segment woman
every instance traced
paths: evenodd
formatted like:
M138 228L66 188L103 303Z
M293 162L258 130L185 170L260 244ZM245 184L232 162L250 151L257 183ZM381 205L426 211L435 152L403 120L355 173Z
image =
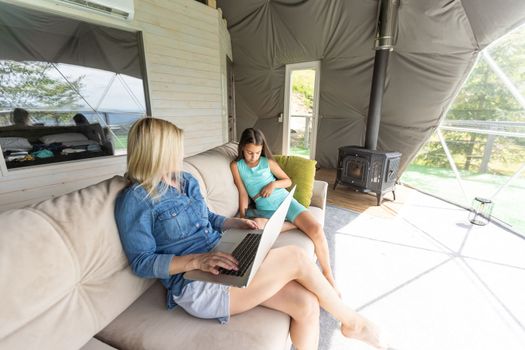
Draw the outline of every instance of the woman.
M374 326L343 303L334 289L302 249L290 246L271 249L249 286L245 288L229 287L213 283L187 280L182 277L184 272L196 269L218 274L219 268L238 269L237 260L231 254L210 252L220 238L220 231L230 228L257 228L257 224L251 220L239 218L225 218L209 211L200 192L197 181L188 173L182 171L183 148L182 131L169 121L146 117L136 122L130 130L128 140L128 185L117 198L115 213L122 244L134 273L145 278L159 278L167 289L167 302L169 309L178 305L194 316L202 318L215 318L222 322L227 322L229 317L261 305L287 313L292 318L290 332L292 341L297 349L317 349L319 334L319 305L336 317L342 323L341 330L343 334L369 343L377 347L381 347L378 334Z

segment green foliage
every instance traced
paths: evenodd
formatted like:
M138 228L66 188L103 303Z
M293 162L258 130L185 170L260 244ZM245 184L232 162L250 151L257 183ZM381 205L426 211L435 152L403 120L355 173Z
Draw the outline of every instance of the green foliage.
M83 76L69 82L54 78L49 75L49 69L53 69L48 63L42 62L26 62L0 61L0 107L5 108L13 108L17 107L28 108L42 107L48 109L55 109L63 107L73 108L78 106L77 102L79 98L77 91L81 91Z
M310 155L310 150L301 146L295 146L290 148L290 155L294 155L304 157L309 157Z
M457 97L447 115L445 120L452 121L458 120L465 121L502 121L521 122L525 121L525 111L496 74L492 70L482 56L478 62ZM525 138L497 137L492 149L486 148L489 135L472 132L445 131L443 135L459 169L483 172L482 159L485 151L490 153L490 165L488 171L495 174L510 174L518 164L525 162ZM520 92L525 96L525 26L507 36L489 50L490 55L498 65L517 87ZM447 159L438 138L434 135L420 151L412 164L439 167L449 167ZM491 127L498 124L494 123Z
M301 70L299 71L294 71L292 74L292 93L297 94L302 101L305 107L307 107L310 112L313 108L313 99L315 76L315 70Z
M523 109L482 57L478 62L455 101L447 116L448 120L460 119L489 120L523 121ZM518 88L523 95L525 95L525 26L506 37L487 51L502 70Z
M455 163L459 170L479 172L482 161L483 155L487 142L487 135L481 135L477 134L447 131L444 135L447 145L451 153ZM523 145L520 145L519 139L502 137L496 137L494 143L491 154L488 173L498 175L505 175L510 176L514 174L525 161L525 154ZM422 148L412 163L413 165L417 165L431 167L450 168L448 160L439 140L434 135Z

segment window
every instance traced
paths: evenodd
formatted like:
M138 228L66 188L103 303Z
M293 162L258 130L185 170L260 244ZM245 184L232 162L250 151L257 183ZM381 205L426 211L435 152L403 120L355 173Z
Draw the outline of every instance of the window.
M494 204L493 216L513 230L521 234L525 232L525 148L525 25L484 50L464 86L436 132L419 152L401 178L403 182L430 193L466 207L470 207L475 196L491 200Z
M0 4L0 145L7 169L95 157L126 154L128 128L136 120L150 114L145 85L146 82L140 33L123 31L4 4Z

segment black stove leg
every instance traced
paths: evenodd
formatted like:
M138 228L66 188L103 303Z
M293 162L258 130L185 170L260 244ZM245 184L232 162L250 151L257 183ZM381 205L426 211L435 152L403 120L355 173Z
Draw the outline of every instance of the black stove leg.
M393 198L394 202L396 199L395 190L392 190Z
M378 193L376 194L377 200L377 206L380 206L382 199L383 196L382 193Z
M338 185L338 180L336 179L333 186L333 190L335 190L337 185Z

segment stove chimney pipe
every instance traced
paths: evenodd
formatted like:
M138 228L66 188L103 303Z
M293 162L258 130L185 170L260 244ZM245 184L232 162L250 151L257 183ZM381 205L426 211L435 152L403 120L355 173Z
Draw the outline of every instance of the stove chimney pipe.
M376 150L378 141L379 130L385 81L386 77L386 71L390 54L394 47L397 24L397 15L400 0L379 0L377 27L375 43L375 56L372 83L366 129L365 148L371 150Z

